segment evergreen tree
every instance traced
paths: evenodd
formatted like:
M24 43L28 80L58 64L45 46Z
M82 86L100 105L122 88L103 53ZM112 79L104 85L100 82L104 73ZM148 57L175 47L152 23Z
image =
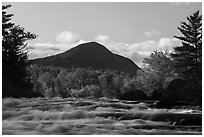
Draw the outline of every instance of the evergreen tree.
M194 80L198 82L199 81L200 82L202 78L202 16L198 10L197 12L193 13L194 14L188 17L187 18L188 22L181 22L181 26L177 28L179 29L179 31L184 35L182 36L173 36L176 38L182 41L182 46L175 47L174 49L174 53L171 54L171 55L175 60L176 61L175 66L177 72L180 76L182 78L189 80Z
M10 5L5 5L7 6L2 6L2 63L4 67L2 68L4 73L3 74L3 79L5 79L6 75L7 66L3 64L6 64L7 60L7 54L9 53L7 53L9 50L9 46L7 46L8 37L9 33L9 29L11 29L14 25L15 24L10 22L11 18L14 15L12 14L8 14L3 10L5 10L10 7L12 6Z
M2 64L3 92L3 96L12 96L17 94L19 95L22 93L12 93L13 91L10 91L17 88L18 87L22 88L26 86L27 78L27 73L26 69L28 56L26 49L27 43L28 40L37 38L36 37L36 35L30 32L26 32L23 27L17 26L13 23L10 22L11 18L14 14L7 14L5 10L12 6L10 5L5 5L7 6L2 6ZM7 90L12 87L14 89ZM19 91L15 91L16 92L21 92Z

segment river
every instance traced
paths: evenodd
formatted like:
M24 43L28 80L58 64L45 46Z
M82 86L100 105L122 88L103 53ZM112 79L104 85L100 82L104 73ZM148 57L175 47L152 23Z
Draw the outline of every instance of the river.
M152 135L157 134L174 135L185 134L192 135L197 134L202 135L202 111L193 106L189 108L184 106L183 107L167 108L158 108L154 105L157 101L129 101L103 98L97 99L69 98L20 98L16 99L12 98L2 98L2 131L3 135L13 134L14 135L54 135L93 135Z

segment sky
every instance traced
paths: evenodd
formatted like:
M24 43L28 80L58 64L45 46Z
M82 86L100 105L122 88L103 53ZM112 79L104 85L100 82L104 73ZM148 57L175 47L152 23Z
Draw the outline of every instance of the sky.
M89 2L43 2L8 2L2 4L10 4L13 6L6 12L14 14L14 15L11 21L18 25L25 28L26 31L32 32L38 35L36 39L28 42L29 59L31 59L53 55L66 51L82 43L93 41L101 43L112 52L129 58L134 61L140 68L142 65L143 58L148 56L151 52L158 50L163 50L168 49L170 52L175 46L179 46L181 42L173 37L175 35L180 36L182 35L177 28L180 24L180 22L187 22L186 18L194 12L198 10L202 11L202 2L121 2L95 2L97 3Z

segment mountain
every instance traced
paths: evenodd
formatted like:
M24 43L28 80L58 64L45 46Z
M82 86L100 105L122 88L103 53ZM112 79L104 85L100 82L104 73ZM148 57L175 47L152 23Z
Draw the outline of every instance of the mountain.
M136 75L138 69L140 69L134 62L129 59L119 55L113 53L106 48L102 45L98 43L94 42L91 42L87 43L81 44L67 51L60 54L55 55L43 58L35 59L30 61L34 64L50 66L67 67L76 67L85 68L90 67L94 69L106 69L117 70L125 72L131 74Z

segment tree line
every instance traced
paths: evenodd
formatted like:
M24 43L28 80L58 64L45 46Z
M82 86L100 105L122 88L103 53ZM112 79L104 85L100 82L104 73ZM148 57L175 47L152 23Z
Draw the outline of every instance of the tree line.
M62 98L69 97L88 97L101 98L99 97L116 98L121 99L126 94L130 92L134 91L137 96L137 99L146 99L147 97L145 93L139 89L140 85L139 81L136 76L131 76L128 74L122 72L110 70L94 70L90 68L65 68L42 66L35 65L31 65L28 69L30 73L31 82L33 83L33 92L37 93L44 97L64 97Z

